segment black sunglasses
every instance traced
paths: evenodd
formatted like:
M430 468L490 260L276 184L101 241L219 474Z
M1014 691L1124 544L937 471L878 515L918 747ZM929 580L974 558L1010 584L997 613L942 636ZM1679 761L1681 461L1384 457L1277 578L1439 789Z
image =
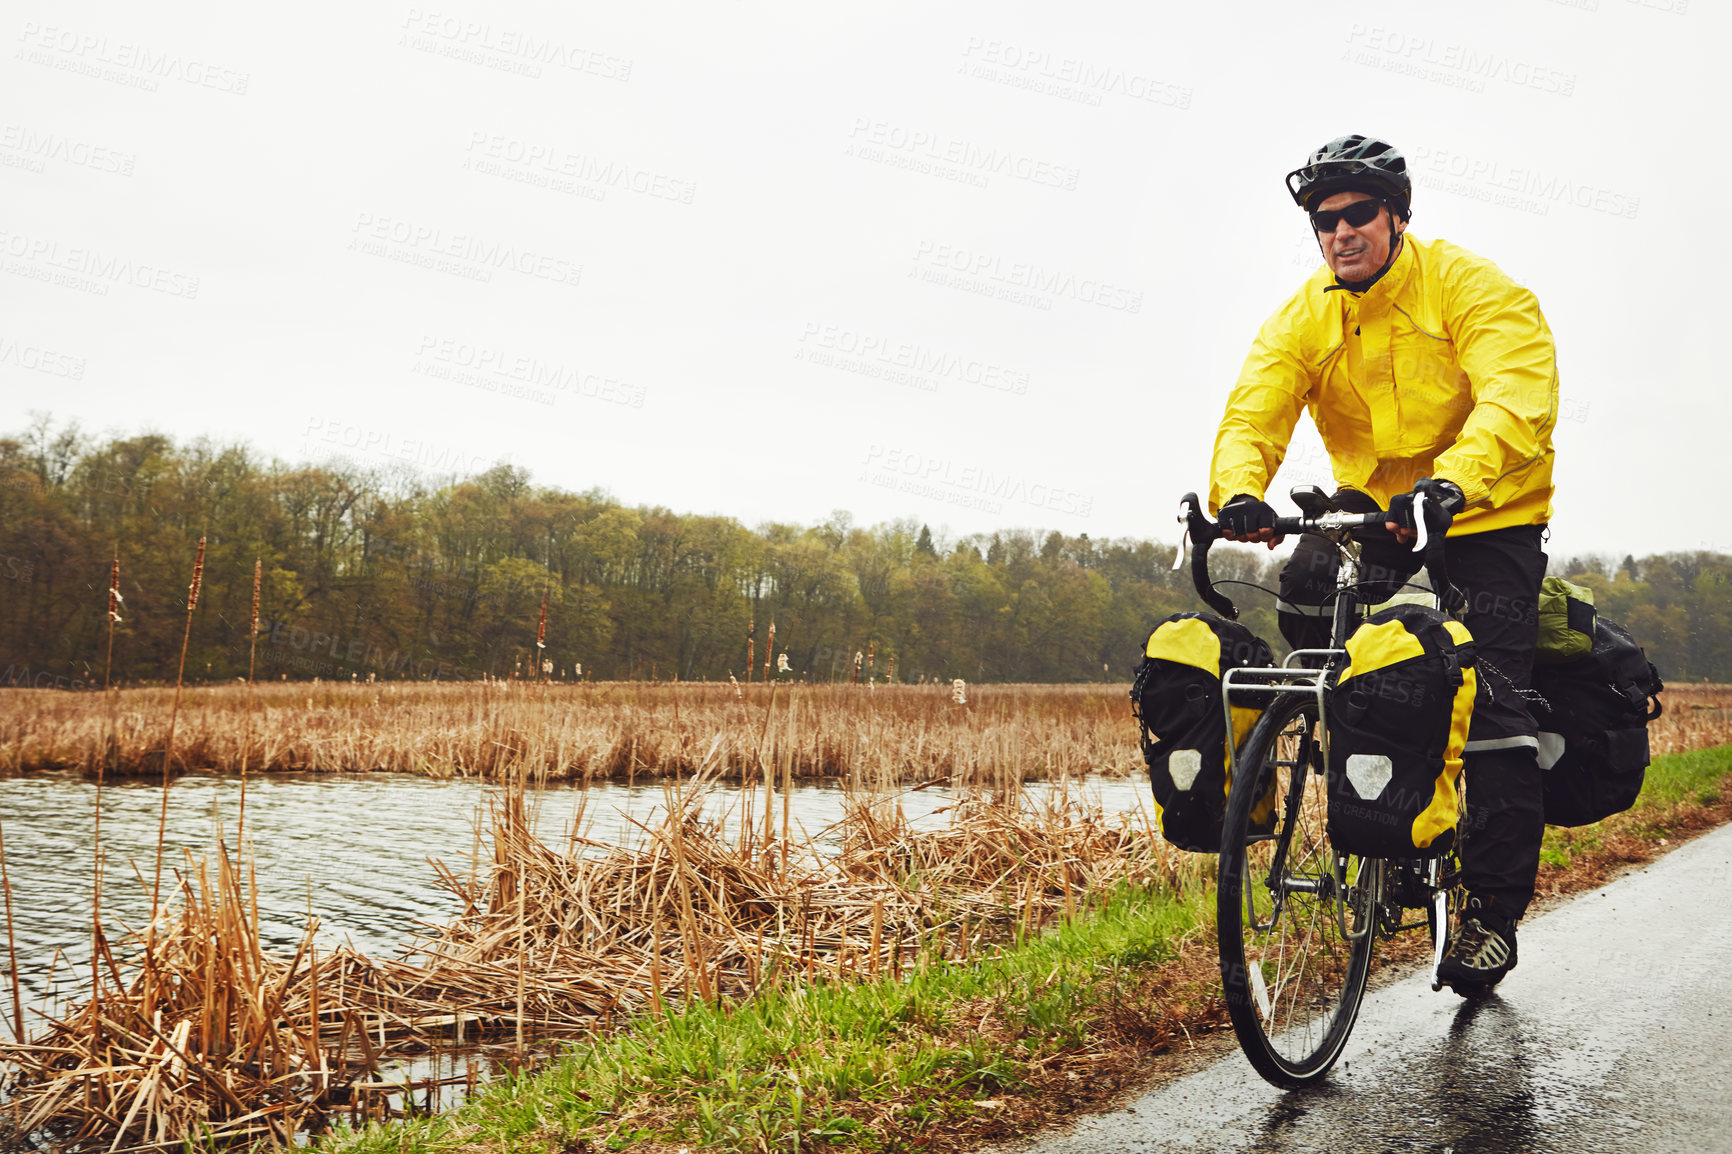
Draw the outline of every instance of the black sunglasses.
M1351 227L1360 228L1370 223L1378 216L1384 205L1381 200L1369 199L1353 203L1340 210L1317 211L1309 214L1314 230L1321 234L1331 234L1335 232L1340 221L1345 220Z

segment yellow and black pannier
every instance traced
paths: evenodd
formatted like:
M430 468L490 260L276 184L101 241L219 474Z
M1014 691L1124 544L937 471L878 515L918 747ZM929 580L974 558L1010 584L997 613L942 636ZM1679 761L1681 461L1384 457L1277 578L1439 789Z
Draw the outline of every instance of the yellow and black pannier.
M1398 604L1371 614L1346 641L1349 662L1326 699L1329 745L1328 831L1335 848L1344 852L1380 857L1427 857L1446 853L1453 843L1460 809L1459 777L1476 688L1475 647L1465 625L1426 605Z
M1140 723L1141 741L1162 833L1171 844L1188 851L1214 853L1220 850L1227 792L1230 786L1226 752L1227 725L1222 699L1221 674L1234 667L1272 665L1271 648L1243 625L1207 613L1179 613L1159 623L1149 636L1131 691L1133 713ZM1242 744L1258 714L1262 701L1235 696L1232 711L1235 742ZM1262 817L1265 833L1272 827L1272 804Z

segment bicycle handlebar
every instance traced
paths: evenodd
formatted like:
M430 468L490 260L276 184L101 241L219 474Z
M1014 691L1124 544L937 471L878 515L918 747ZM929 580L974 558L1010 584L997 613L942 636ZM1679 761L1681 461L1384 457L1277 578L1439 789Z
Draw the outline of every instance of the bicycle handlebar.
M1207 556L1211 545L1222 537L1218 524L1208 519L1195 492L1189 492L1180 500L1179 521L1185 528L1172 566L1175 571L1182 565L1187 541L1192 545L1191 576L1197 593L1215 612L1230 620L1238 619L1238 609L1231 599L1215 590L1208 574ZM1362 514L1328 511L1274 519L1274 532L1279 535L1317 532L1338 540L1361 528L1382 527L1388 515L1380 510ZM1425 493L1416 494L1414 512L1418 533L1413 552L1424 553L1424 565L1446 611L1456 612L1466 599L1449 581L1444 554L1444 536L1427 534L1424 516Z
M1327 513L1317 516L1277 517L1274 522L1274 533L1281 535L1315 532L1331 535L1365 527L1380 527L1385 523L1387 514L1381 511L1363 514L1337 513Z
M1238 620L1238 610L1232 601L1214 589L1208 577L1207 556L1212 543L1220 537L1219 525L1207 519L1195 492L1189 492L1182 498L1179 513L1179 520L1186 528L1179 544L1173 568L1178 569L1183 560L1187 539L1192 545L1191 576L1198 595L1220 615L1230 620Z

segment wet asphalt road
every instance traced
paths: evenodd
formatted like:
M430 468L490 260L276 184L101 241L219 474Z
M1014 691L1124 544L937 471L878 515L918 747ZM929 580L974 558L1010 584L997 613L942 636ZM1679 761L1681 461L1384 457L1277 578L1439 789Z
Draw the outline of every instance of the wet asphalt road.
M1595 1152L1732 1151L1732 826L1697 839L1641 870L1521 925L1518 965L1495 996L1475 1005L1430 989L1428 976L1414 976L1369 994L1341 1062L1321 1087L1284 1094L1262 1081L1239 1052L1066 1132L1015 1148L1025 1154L1183 1151L1354 1152Z

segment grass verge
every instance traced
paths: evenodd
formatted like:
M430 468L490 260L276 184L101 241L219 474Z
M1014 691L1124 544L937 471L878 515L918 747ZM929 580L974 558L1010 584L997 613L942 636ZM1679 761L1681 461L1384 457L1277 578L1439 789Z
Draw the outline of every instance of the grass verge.
M1147 1081L1154 1058L1223 1023L1212 940L1212 890L1198 885L1182 893L1121 888L1059 927L964 965L927 964L912 979L794 986L731 1005L695 1004L664 1017L640 1019L612 1038L582 1044L539 1072L502 1080L452 1113L337 1133L321 1145L342 1154L531 1151L567 1154L617 1150L960 1150L1025 1133ZM1621 866L1650 859L1678 838L1732 820L1732 745L1657 758L1635 809L1592 827L1547 830L1540 880L1541 894L1562 894L1598 886Z
M1183 1043L1188 1023L1217 1016L1212 950L1196 940L1207 924L1211 890L1199 885L1184 893L1123 887L1065 924L966 964L927 964L905 979L789 986L734 1004L693 1004L674 1014L640 1019L618 1036L580 1045L538 1073L501 1081L451 1114L394 1123L331 1137L328 1148L346 1151L673 1150L955 1149L1033 1129L1053 1115L1117 1093L1140 1073L1141 1057Z

